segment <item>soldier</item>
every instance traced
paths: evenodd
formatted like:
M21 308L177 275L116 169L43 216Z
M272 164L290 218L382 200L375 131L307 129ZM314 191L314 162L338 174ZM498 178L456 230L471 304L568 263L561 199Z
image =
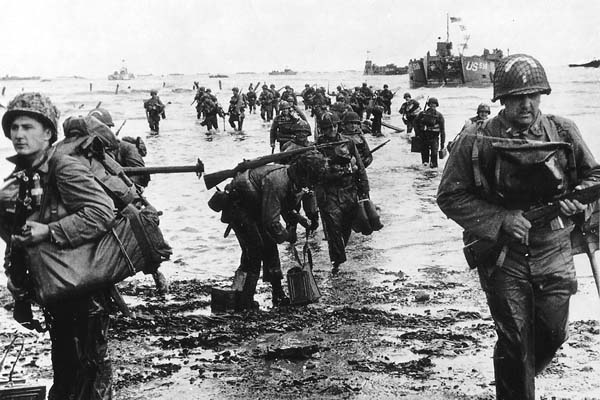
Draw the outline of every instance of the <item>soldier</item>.
M364 108L365 100L364 96L359 87L357 85L354 90L350 97L350 105L353 111L358 115L360 120L362 121Z
M367 168L371 163L373 159L368 143L364 137L361 127L361 121L358 115L354 112L347 112L342 119L342 137L352 140L357 149L364 167Z
M346 261L345 247L349 240L352 229L352 224L356 216L358 201L369 197L369 185L365 167L354 142L350 139L347 143L320 149L327 159L327 171L321 185L316 189L317 202L322 218L328 244L329 254L332 265L332 274L338 274L340 265ZM336 142L345 139L338 132L335 114L328 113L323 116L321 123L321 136L318 137L317 144Z
M205 87L202 86L198 87L198 88L193 101L192 104L196 103L195 107L197 112L197 118L198 120L202 119L203 107L202 103L205 95ZM197 82L194 83L197 84Z
M312 105L312 100L315 94L315 92L314 88L307 83L304 89L301 93L301 97L303 98L304 106L305 110L311 109Z
M269 85L269 89L271 92L273 96L272 104L275 116L279 115L279 107L280 97L281 97L279 92L276 88L274 84Z
M277 141L280 146L281 151L284 145L284 144L294 138L294 133L293 128L300 119L305 120L307 119L298 107L294 108L294 112L292 112L292 105L284 100L280 104L280 109L281 113L273 120L270 131L270 145L273 150Z
M165 106L159 98L156 90L151 90L150 92L151 98L144 102L144 106L148 123L150 129L153 134L159 134L159 124L161 117L164 119L166 118L165 111Z
M256 108L257 96L255 90L254 90L251 85L250 88L246 94L246 97L248 101L249 113L250 114L254 113L255 115L256 113Z
M293 244L297 238L280 223L281 217L289 225L299 223L307 229L311 229L314 225L295 211L301 193L307 188L313 188L323 174L325 167L325 160L318 152L313 151L301 156L289 166L276 164L263 166L238 174L228 187L231 204L231 225L238 239L242 252L241 263L236 276L242 277L242 289L237 307L239 311L257 309L257 304L253 301L262 264L264 282L269 282L272 287L272 302L274 307L289 305L289 299L281 286L282 274L277 244L287 241Z
M32 267L33 259L26 256L24 249L45 242L53 243L62 248L74 248L88 242L100 239L110 229L114 219L113 203L87 167L74 158L57 152L53 144L57 139L58 111L49 98L38 93L21 93L10 102L2 119L2 127L6 137L11 139L17 155L10 159L16 166L10 181L0 192L0 235L7 243L6 264L7 285L15 300L15 316L20 323L32 325L31 309L21 315L16 313L23 310L22 305L34 300L35 283L31 282L23 271ZM64 400L112 399L111 364L107 347L108 338L110 299L105 290L83 293L78 299L65 300L43 308L51 340L52 365L54 374L53 384L49 392L49 400ZM56 204L40 216L42 200L51 195L50 204Z
M268 122L272 121L273 117L273 95L266 84L262 86L262 91L259 97L258 101L261 107L261 111L260 114L263 122Z
M281 95L281 100L282 100L286 101L295 106L297 106L297 98L295 93L292 87L286 84L284 92Z
M432 168L437 168L438 164L438 149L444 149L445 143L445 123L443 115L437 109L439 102L435 97L430 97L427 103L428 108L418 114L414 121L414 126L416 134L421 140L421 159L424 166L428 165Z
M410 93L406 92L408 93L404 93L403 97L405 101L402 105L399 111L402 116L403 121L407 127L407 133L412 133L413 129L413 122L416 117L421 110L420 105L415 99L412 99Z
M498 115L480 124L468 126L450 155L439 186L437 200L442 211L465 229L464 235L465 245L482 238L485 247L468 247L476 262L481 285L485 293L497 334L493 358L497 399L535 400L535 378L552 360L556 352L567 338L569 302L577 287L570 237L576 221L582 221L590 216L589 209L575 200L560 200L560 216L535 226L523 216L523 212L534 206L543 204L568 191L596 184L600 181L600 168L573 121L557 116L544 114L539 110L541 94L550 94L551 90L543 67L533 56L516 53L501 60L496 67L493 86L493 101L499 100L504 107ZM545 157L546 163L540 165L531 159Z
M128 167L146 167L143 158L147 154L147 150L145 144L141 138L124 137L120 141L114 134L112 139L104 141L107 153L113 157L121 166ZM101 108L96 108L87 113L111 129L115 126L111 115L108 110ZM130 178L142 192L147 186L151 179L149 174L135 176Z
M371 133L375 136L383 136L381 129L381 124L383 115L385 108L385 102L383 98L378 92L370 104L369 108L370 112L373 116L372 120Z
M243 122L245 117L244 111L247 103L246 99L244 95L240 93L239 88L235 87L232 90L233 94L231 98L228 112L229 116L229 123L232 128L236 131L241 131L243 126ZM235 122L239 125L236 128Z
M209 96L205 96L202 104L203 112L205 118L201 125L206 125L208 132L218 132L219 129L218 124L218 117L224 117L224 112L220 105Z
M383 89L379 94L383 101L383 103L384 109L383 114L391 115L391 106L392 100L394 96L394 93L389 90L388 85L384 83Z
M490 107L490 106L484 103L481 103L478 107L475 116L468 119L463 129L467 127L468 125L475 124L479 122L484 121L488 118L491 112Z

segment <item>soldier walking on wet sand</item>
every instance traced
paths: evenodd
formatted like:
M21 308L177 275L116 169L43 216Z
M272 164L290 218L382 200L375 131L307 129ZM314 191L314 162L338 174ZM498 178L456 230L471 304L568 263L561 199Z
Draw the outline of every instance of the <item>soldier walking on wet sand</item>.
M567 192L599 184L600 168L574 122L564 118L542 113L539 108L542 94L550 94L551 90L543 67L533 56L516 54L501 60L496 67L493 86L493 101L499 100L504 107L498 115L479 124L469 126L461 135L447 162L438 191L437 201L442 211L465 229L464 236L471 267L476 268L495 324L497 339L493 357L497 400L535 400L535 376L547 366L568 336L568 317L570 297L578 290L570 236L575 227L591 215L591 209L574 200L559 200L560 214L551 220L534 225L522 214L533 207L550 201ZM544 158L544 164L535 162Z

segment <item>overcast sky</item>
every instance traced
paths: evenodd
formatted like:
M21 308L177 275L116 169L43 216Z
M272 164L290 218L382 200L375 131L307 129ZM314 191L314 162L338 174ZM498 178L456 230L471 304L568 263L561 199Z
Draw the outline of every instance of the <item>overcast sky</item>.
M451 39L460 43L462 35L458 25L464 25L470 35L469 48L464 54L480 53L484 47L529 53L544 63L565 64L600 58L600 0L511 0L459 1L341 0L135 0L76 1L72 0L4 0L0 16L0 75L39 75L46 77L65 75L103 76L119 68L123 58L131 72L140 74L241 72L246 71L263 72L287 67L300 71L362 70L368 50L375 64L394 63L405 66L409 58L420 58L429 50L434 52L437 38L446 36L446 14L461 18L461 22L452 24Z

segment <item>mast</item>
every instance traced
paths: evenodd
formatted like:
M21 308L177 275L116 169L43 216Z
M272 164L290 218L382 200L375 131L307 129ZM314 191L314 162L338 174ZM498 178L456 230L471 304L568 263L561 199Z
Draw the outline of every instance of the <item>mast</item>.
M449 15L447 12L447 37L446 42L449 42Z

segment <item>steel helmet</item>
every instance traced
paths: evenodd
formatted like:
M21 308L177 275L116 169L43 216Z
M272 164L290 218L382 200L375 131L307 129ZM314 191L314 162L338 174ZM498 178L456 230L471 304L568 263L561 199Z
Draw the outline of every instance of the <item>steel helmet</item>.
M490 106L486 104L482 103L478 106L477 111L477 113L484 112L491 113Z
M296 133L301 132L307 133L309 134L311 133L311 129L309 123L301 119L299 119L292 127L292 131Z
M325 112L321 118L320 124L319 124L321 128L330 128L335 126L335 125L339 124L340 120L337 114L338 113Z
M433 97L430 97L427 102L427 104L431 106L432 105L439 106L439 102L438 102L437 98Z
M10 130L12 123L16 117L23 115L29 116L41 122L46 127L52 131L51 143L55 142L57 138L57 126L60 114L58 110L52 103L48 97L37 92L29 92L19 94L8 104L7 109L2 118L2 127L6 137L10 138Z
M515 54L500 60L496 67L493 77L493 102L506 96L517 95L538 94L550 94L551 90L544 68L537 59L525 54Z
M89 115L85 117L80 116L67 118L63 124L63 130L66 138L74 137L93 136L98 137L108 151L118 148L119 142L117 138L108 127L94 116Z
M151 91L150 89L150 94L152 95L156 95L158 94L157 90L153 89Z
M268 86L265 84L263 84L262 87L262 89L268 89Z
M385 83L383 86L384 89L387 89L388 87L387 83L386 85Z
M356 112L350 111L343 116L343 122L344 124L349 123L360 123L360 119L359 115Z
M233 87L232 90L234 92L239 92L239 88L237 87Z
M291 106L289 102L285 101L281 101L279 104L280 111L281 110L287 109L291 108Z
M98 107L92 110L88 113L88 116L92 116L99 120L101 122L109 127L114 127L114 123L111 115L106 109Z
M411 94L407 92L405 93L404 93L403 97L404 99L411 98Z

